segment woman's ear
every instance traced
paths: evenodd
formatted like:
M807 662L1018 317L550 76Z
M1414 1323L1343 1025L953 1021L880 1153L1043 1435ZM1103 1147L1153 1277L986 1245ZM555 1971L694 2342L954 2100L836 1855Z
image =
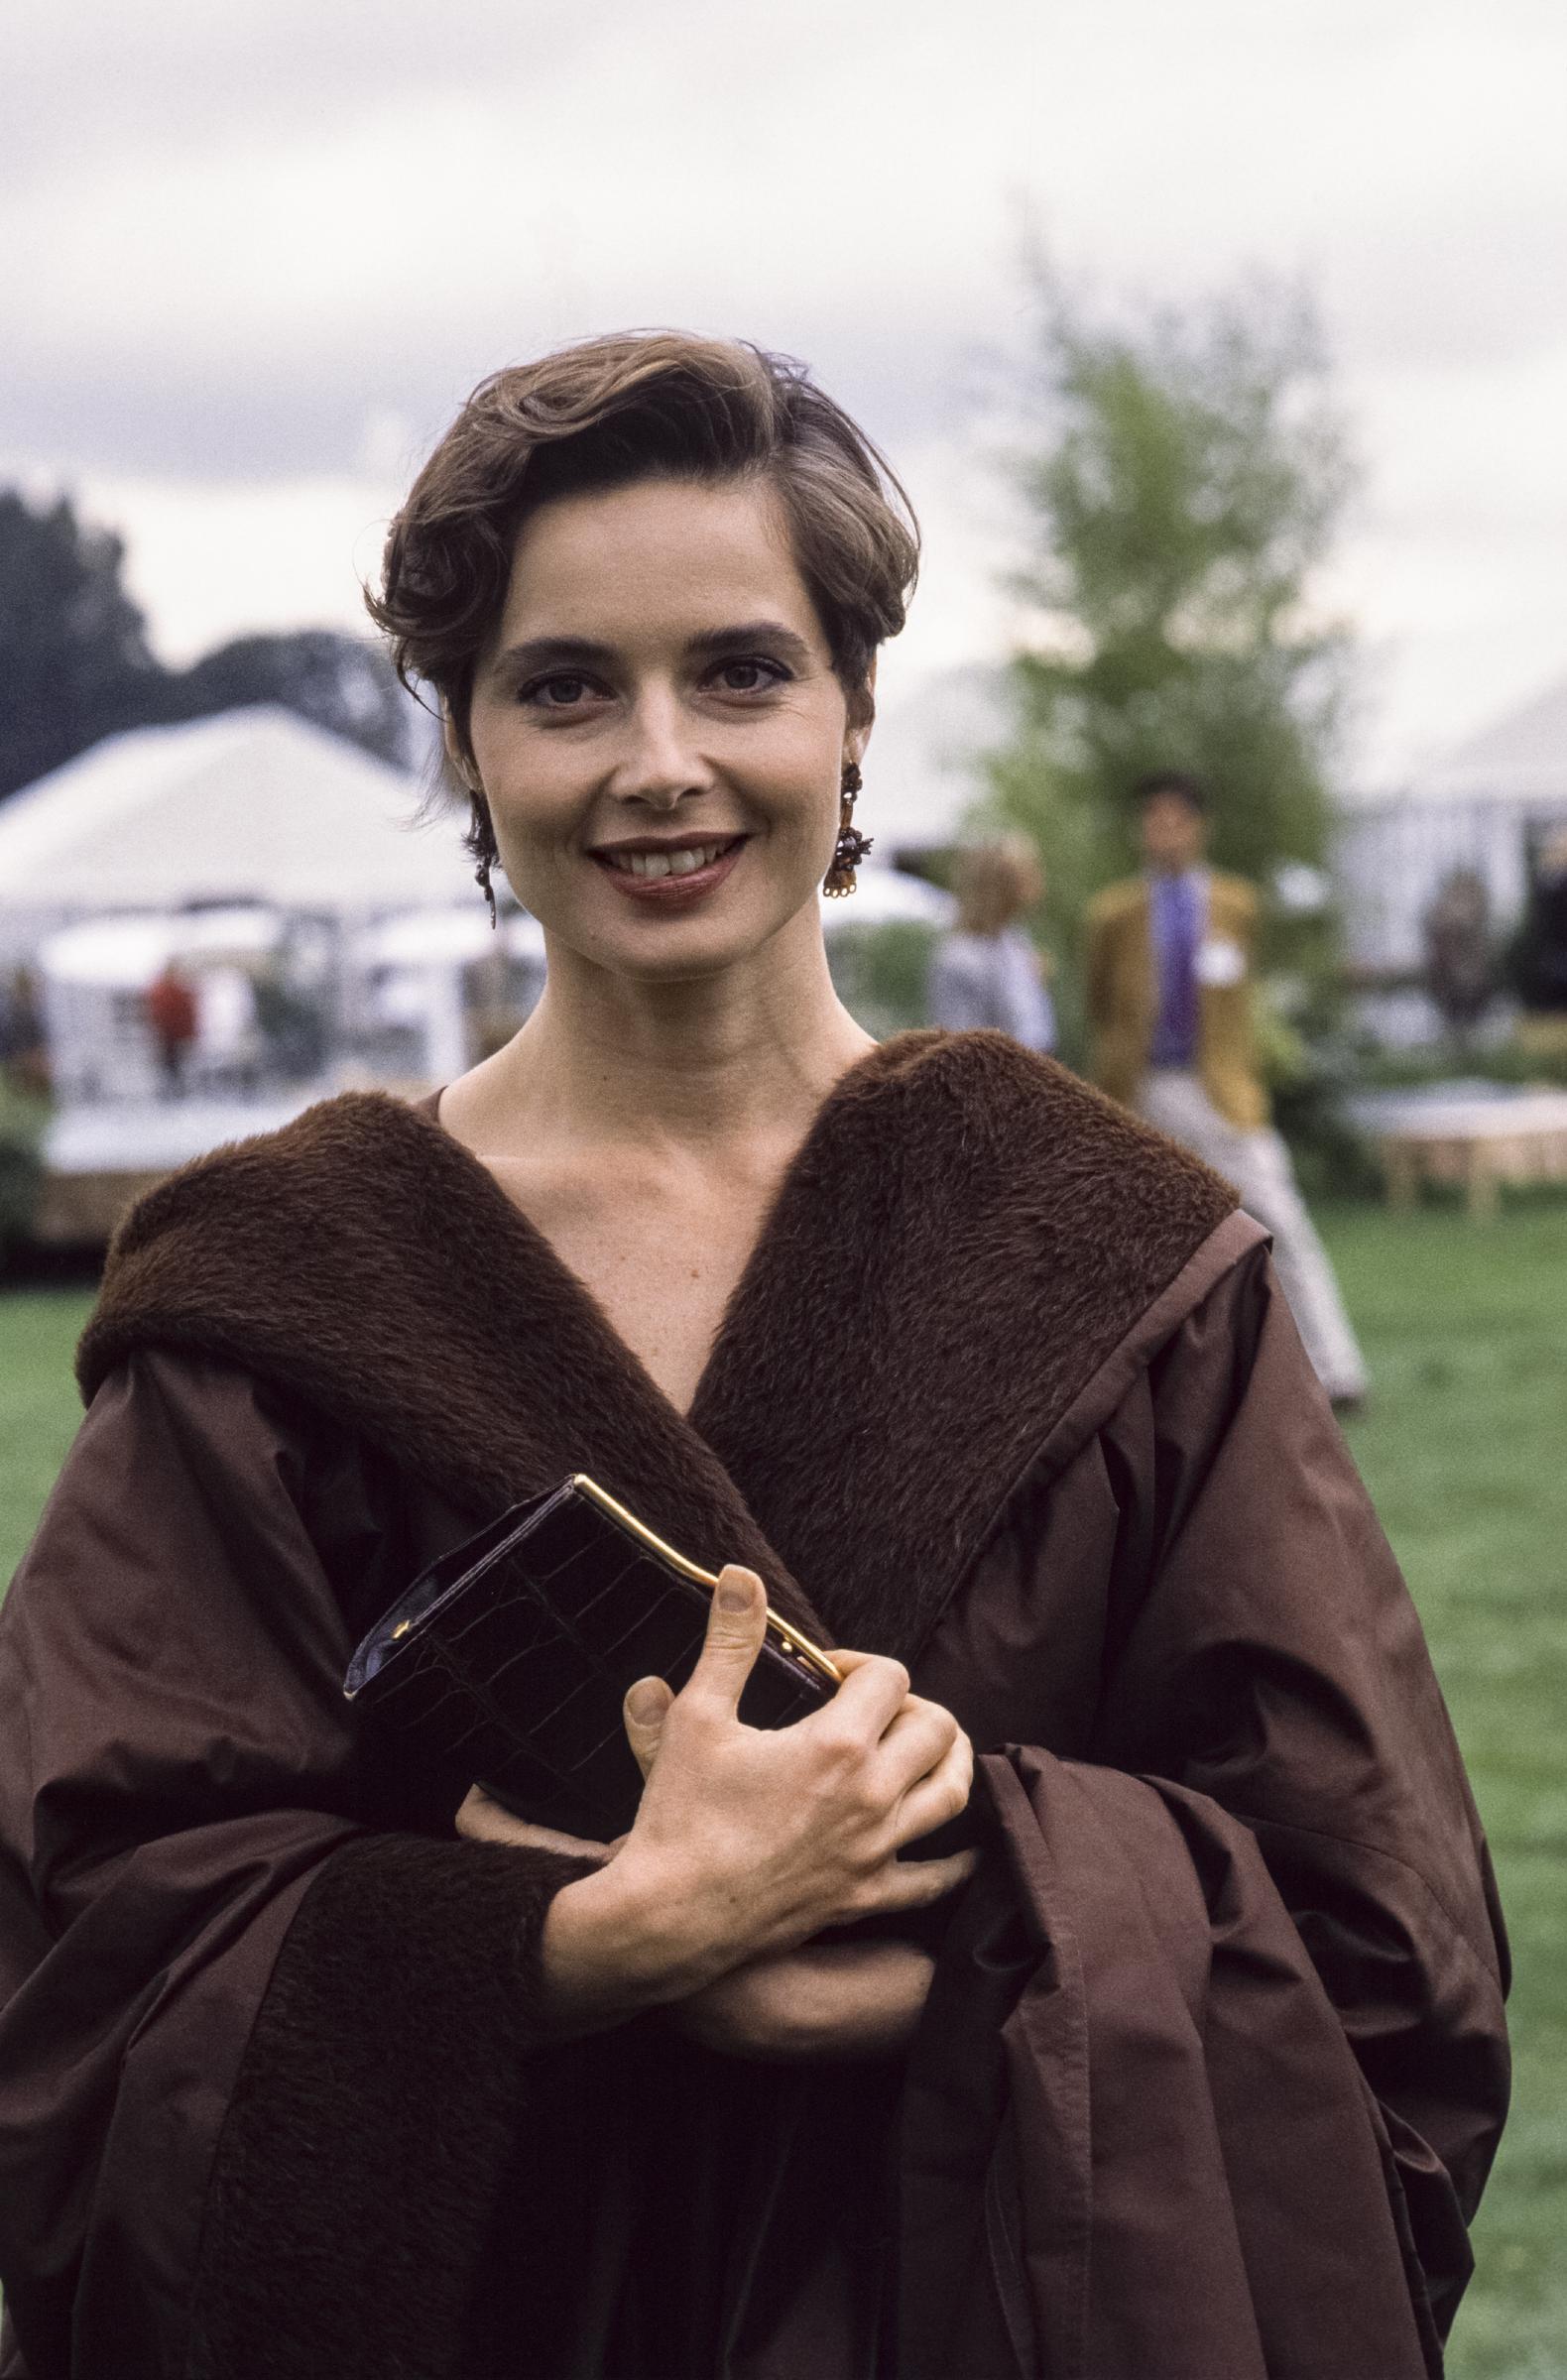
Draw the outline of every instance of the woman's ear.
M877 656L873 655L863 680L848 699L843 755L844 763L859 766L863 761L874 723Z
M478 789L477 771L465 740L449 707L443 703L441 713L443 750L447 767L462 788L470 793Z

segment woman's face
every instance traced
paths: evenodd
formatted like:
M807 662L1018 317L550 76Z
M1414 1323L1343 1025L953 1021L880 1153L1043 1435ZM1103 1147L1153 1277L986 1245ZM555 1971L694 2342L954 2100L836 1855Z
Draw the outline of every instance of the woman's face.
M846 700L772 489L752 479L713 486L656 479L611 492L556 499L533 514L519 535L503 616L475 675L468 738L509 883L549 933L593 963L646 979L675 980L714 973L752 955L796 916L817 932L814 898L836 842L842 770L866 739L848 720Z

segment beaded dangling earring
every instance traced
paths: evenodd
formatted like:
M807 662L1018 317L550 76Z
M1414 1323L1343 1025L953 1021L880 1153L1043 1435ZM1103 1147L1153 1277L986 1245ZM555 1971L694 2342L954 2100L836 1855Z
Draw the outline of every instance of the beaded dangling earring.
M828 897L844 897L856 891L856 868L873 848L872 840L856 830L852 823L855 801L863 782L859 767L852 761L845 764L841 783L841 808L839 832L831 864L823 883L823 891Z
M498 929L498 911L496 898L491 879L491 860L487 854L474 869L474 880L479 887L488 904L492 930Z

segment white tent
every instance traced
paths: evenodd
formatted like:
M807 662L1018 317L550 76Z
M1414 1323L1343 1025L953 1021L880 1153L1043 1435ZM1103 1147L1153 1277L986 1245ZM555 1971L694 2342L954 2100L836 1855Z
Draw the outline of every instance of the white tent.
M1427 800L1509 802L1567 807L1567 677L1449 751L1420 779L1419 790Z
M258 903L354 917L477 898L454 819L415 827L422 792L418 780L280 707L260 706L173 727L139 729L109 738L0 805L0 947L19 957L52 925L109 911L173 909L191 902Z
M1411 969L1421 962L1423 917L1443 881L1456 869L1474 870L1487 884L1495 921L1504 930L1515 919L1525 896L1530 847L1567 822L1567 678L1439 756L1400 792L1353 800L1341 815L1333 870L1342 892L1351 954L1364 965Z

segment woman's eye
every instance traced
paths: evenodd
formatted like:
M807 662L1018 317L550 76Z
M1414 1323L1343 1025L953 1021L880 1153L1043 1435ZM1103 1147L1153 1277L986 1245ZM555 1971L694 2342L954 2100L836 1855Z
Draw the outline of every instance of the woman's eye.
M522 690L522 699L543 709L564 709L577 707L589 689L587 680L580 675L563 672L534 681Z
M735 658L722 664L718 673L723 690L740 693L751 693L763 691L783 681L786 674L780 665L764 658Z

